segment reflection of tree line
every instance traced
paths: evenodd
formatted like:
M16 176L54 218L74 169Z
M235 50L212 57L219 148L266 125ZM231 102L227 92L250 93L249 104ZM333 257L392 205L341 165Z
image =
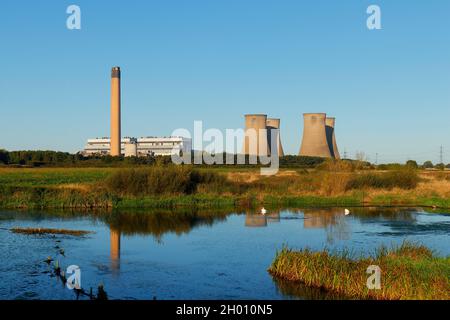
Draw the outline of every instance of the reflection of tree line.
M109 225L111 229L120 230L120 232L126 235L152 235L159 239L166 233L174 233L178 235L188 233L194 228L202 226L212 226L215 222L224 221L229 214L228 210L221 212L216 210L212 211L180 211L160 210L149 212L141 211L123 212L115 212L102 218L103 221Z

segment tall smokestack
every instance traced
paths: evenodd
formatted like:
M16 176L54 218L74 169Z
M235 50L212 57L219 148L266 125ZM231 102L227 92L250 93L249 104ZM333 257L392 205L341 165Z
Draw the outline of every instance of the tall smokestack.
M111 74L111 113L110 152L110 156L121 156L121 82L121 76L120 67L113 67Z
M340 155L338 149L335 136L335 118L327 117L326 120L326 130L327 140L330 150L331 155L336 159L340 159Z
M243 149L243 154L253 156L268 156L270 151L267 139L267 133L266 129L267 115L263 114L249 114L245 116L245 133Z
M328 144L326 134L326 113L306 113L302 116L304 117L304 121L303 138L301 148L299 154L301 156L307 156L328 158L332 157Z
M277 145L277 153L279 157L283 157L284 155L283 147L282 147L280 135L280 119L270 118L268 118L266 123L268 135L268 143L271 148L271 135L272 131L270 130L274 129L278 130Z

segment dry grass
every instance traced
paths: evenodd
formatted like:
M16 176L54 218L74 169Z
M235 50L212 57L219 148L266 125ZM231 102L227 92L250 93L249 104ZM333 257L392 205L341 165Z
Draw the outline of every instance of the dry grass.
M57 188L60 189L75 190L83 192L88 192L92 191L93 187L91 184L72 183L68 183L70 184L66 184L58 185Z

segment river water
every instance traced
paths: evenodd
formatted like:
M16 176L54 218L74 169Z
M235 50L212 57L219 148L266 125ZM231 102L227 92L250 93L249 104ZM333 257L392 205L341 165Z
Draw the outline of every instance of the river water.
M277 251L286 245L292 248L330 249L335 250L346 248L357 254L368 255L382 244L389 246L408 240L426 245L441 255L450 255L450 214L440 213L428 213L421 209L395 208L353 208L349 216L345 216L343 208L305 209L269 211L265 216L251 212L187 211L174 212L166 211L139 211L104 213L51 212L28 212L0 211L0 299L76 299L75 293L64 286L56 277L52 276L51 267L43 261L49 256L58 260L63 269L70 265L78 265L81 271L81 284L84 289L94 288L94 293L99 283L103 284L110 299L323 299L336 298L322 292L274 279L266 272ZM27 235L11 233L10 228L53 228L92 231L83 237L61 235ZM64 256L59 253L61 247L64 251Z

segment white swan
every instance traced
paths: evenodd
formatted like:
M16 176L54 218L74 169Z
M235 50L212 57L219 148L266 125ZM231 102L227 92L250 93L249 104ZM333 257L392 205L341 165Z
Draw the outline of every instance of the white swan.
M264 215L267 213L266 209L263 207L261 210L261 214Z
M346 209L345 208L344 212L346 216L350 215L350 210Z

